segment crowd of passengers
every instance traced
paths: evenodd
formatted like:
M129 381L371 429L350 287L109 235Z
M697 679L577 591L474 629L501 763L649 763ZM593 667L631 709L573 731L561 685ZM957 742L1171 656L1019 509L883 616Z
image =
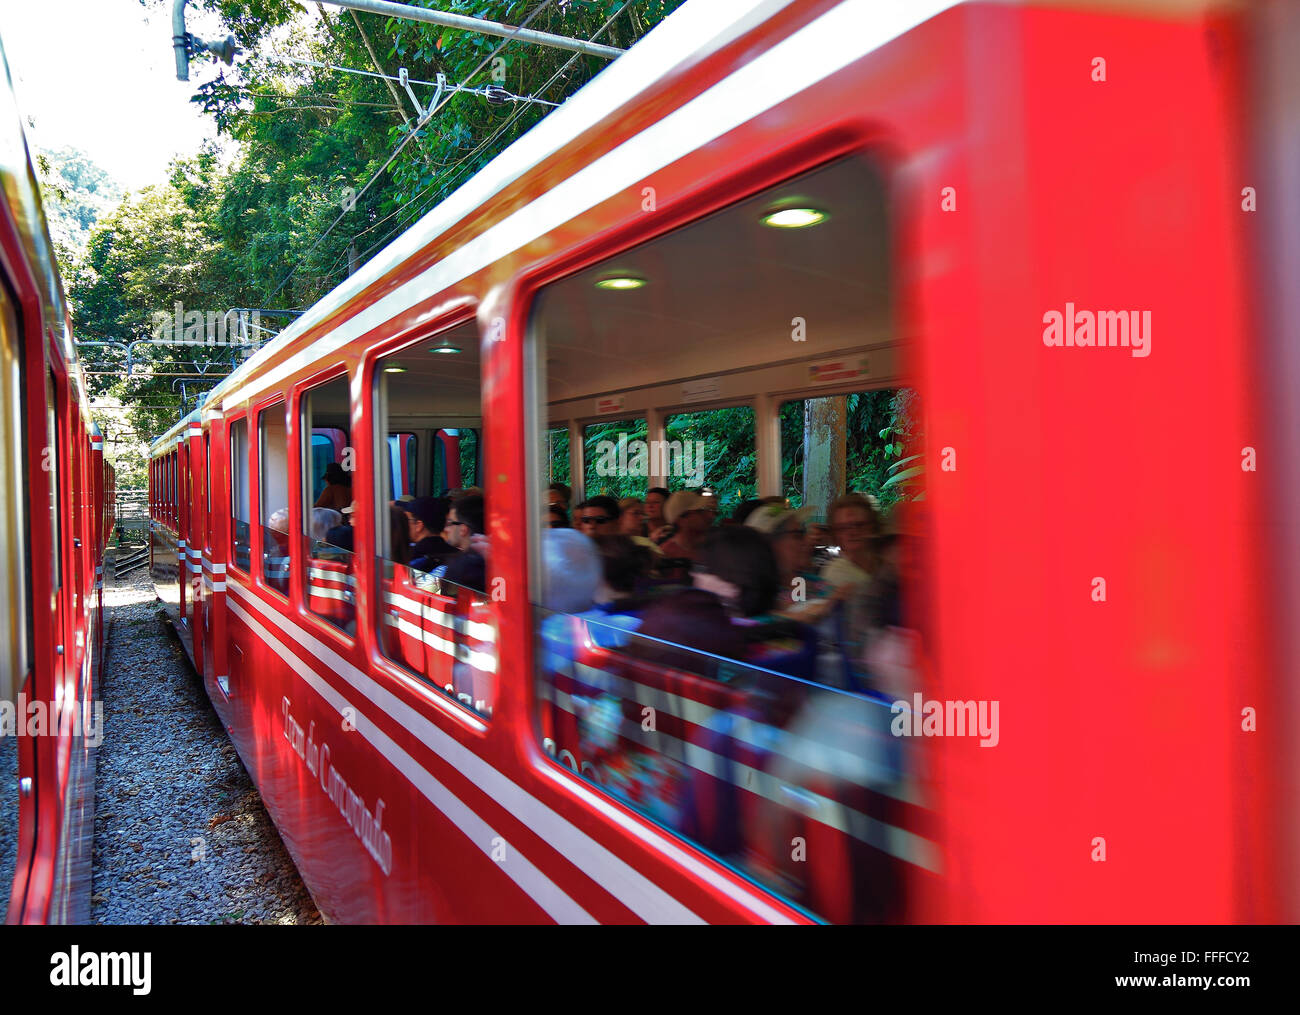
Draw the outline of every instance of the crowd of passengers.
M715 498L690 490L651 489L644 500L593 496L569 511L570 489L557 483L548 488L543 552L546 574L544 606L557 614L582 615L594 642L630 651L685 670L716 672L717 664L706 657L743 661L828 685L858 690L896 688L909 682L911 633L903 631L901 551L909 507L901 504L885 519L871 497L852 492L833 501L826 512L830 527L810 524L813 508L791 509L783 497L746 500L729 517L718 519ZM547 640L554 650L557 640L555 624Z
M583 617L596 643L625 647L688 671L716 670L716 659L738 660L841 688L901 690L909 652L903 628L901 546L907 528L904 503L885 519L872 498L855 492L839 497L827 509L828 526L809 524L812 508L793 509L779 496L744 501L728 518L717 519L717 499L691 490L650 489L645 500L594 495L570 510L571 490L558 482L547 489L543 553L546 577L543 607L555 614ZM460 587L483 593L490 548L484 535L484 502L481 490L469 488L449 497L422 496L389 502L390 559ZM319 555L353 548L351 476L332 463L324 476L327 485L310 513L309 527ZM268 527L284 533L288 513L275 512ZM553 644L561 628L552 623L546 640Z

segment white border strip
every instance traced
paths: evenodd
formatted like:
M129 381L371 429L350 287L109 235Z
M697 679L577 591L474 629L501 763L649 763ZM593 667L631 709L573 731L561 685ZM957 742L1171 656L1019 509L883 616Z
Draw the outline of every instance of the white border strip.
M354 727L367 741L485 854L491 858L495 839L507 844L506 860L499 863L501 870L553 919L562 924L596 924L595 919L522 854L518 847L510 843L432 775L305 663L281 646L276 638L242 608L234 597L227 601L232 611L269 646L331 707L342 717L346 714ZM344 712L350 708L355 715Z

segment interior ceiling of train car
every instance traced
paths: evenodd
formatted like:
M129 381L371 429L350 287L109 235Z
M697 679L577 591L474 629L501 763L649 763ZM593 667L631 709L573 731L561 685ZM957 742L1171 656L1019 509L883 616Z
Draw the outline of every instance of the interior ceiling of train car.
M387 386L389 418L443 417L478 416L480 412L480 363L479 334L476 324L467 323L429 337L382 359L378 367Z
M852 158L834 163L730 207L702 221L642 245L550 286L543 294L533 323L547 343L548 401L553 402L803 358L823 356L888 340L890 332L890 286L885 197L880 179L866 163ZM764 221L774 212L808 209L826 217L807 228L777 228ZM794 318L806 321L805 344L794 343Z

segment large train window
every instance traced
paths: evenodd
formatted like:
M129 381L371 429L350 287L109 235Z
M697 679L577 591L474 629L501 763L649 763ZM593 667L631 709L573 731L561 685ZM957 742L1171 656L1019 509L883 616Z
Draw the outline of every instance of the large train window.
M60 588L62 579L61 564L61 519L58 497L61 459L57 418L57 390L53 374L49 372L46 377L46 439L41 467L48 472L50 485L49 510L51 545L51 579L54 590Z
M387 658L482 717L490 717L495 697L497 654L486 594L486 561L471 548L471 537L484 531L483 493L471 485L479 474L481 421L479 343L476 328L467 324L406 346L378 360L374 373L375 447L388 440L389 454L379 454L374 503L378 539L376 568L380 589L376 607L380 646ZM406 434L430 450L429 492L399 500L393 495L415 481L398 475L406 461L401 445Z
M717 512L726 516L757 495L757 483L754 409L748 405L665 415L665 444L656 464L669 492L687 490L717 492Z
M301 434L311 436L304 448L302 561L305 572L303 585L308 609L347 633L355 632L355 578L353 564L353 453L347 439L351 409L348 378L342 375L309 390L302 399Z
M453 496L459 491L477 486L479 469L479 430L471 427L442 428L436 432L431 443L432 455L431 469L432 477L431 493L436 496Z
M288 464L285 405L281 400L259 413L258 445L260 508L259 512L262 537L262 577L267 586L287 594L289 586L290 562Z
M529 356L537 379L530 413L540 429L529 450L549 448L548 420L583 419L585 494L643 495L648 486L672 491L662 509L668 526L594 539L575 530L540 527L547 464L537 464L529 516L539 567L530 586L536 630L537 736L556 762L768 888L826 919L880 922L901 916L908 864L933 870L936 854L915 801L913 751L891 733L892 703L915 687L919 636L903 608L905 509L883 530L878 509L881 488L901 496L904 481L885 485L897 456L884 429L897 428L905 458L920 435L913 401L860 393L877 386L900 390L884 181L865 160L850 157L817 169L542 288L532 309ZM839 522L834 539L816 524L830 515Z
M246 419L239 419L232 422L229 429L231 501L232 522L231 531L231 564L246 574L251 573L251 538L250 533L251 511L250 485L248 471L248 423Z
M544 433L542 451L545 481L547 485L557 483L571 485L570 431L566 426L549 427Z

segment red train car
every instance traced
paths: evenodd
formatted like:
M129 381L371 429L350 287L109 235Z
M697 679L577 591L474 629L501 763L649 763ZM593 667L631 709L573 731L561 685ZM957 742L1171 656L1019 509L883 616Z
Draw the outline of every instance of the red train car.
M103 728L96 701L106 635L101 597L103 552L113 521L114 470L103 460L103 438L93 420L72 339L69 317L6 64L0 115L0 398L0 692L0 919L7 923L80 922L88 916L95 752Z
M1248 258L1266 250L1241 202L1256 151L1234 112L1252 88L1279 119L1288 98L1243 70L1254 23L1235 6L746 0L727 5L700 2L683 8L245 364L154 447L155 572L210 694L323 914L332 921L1239 921L1295 916L1294 879L1282 859L1295 829L1271 818L1289 755L1261 717L1283 714L1260 525L1286 498L1253 472L1253 450L1273 443L1255 380L1285 355L1251 308ZM593 597L590 550L542 525L545 483L560 476L584 496L671 488L677 522L753 497L784 498L802 511L770 536L786 576L808 566L800 524L825 520L849 589L870 578L866 620L836 607L745 654L702 651L702 615L655 627L647 610L622 626ZM397 436L414 447L414 494L481 488L488 559L482 583L407 566L391 454ZM355 459L353 536L347 549L313 533L311 433L344 433ZM838 497L871 456L900 454L865 426L884 404L913 455L891 533L871 535L870 515ZM691 436L722 414L746 445L721 461ZM434 460L448 430L461 435L459 484ZM472 501L460 501L446 533L479 526ZM704 583L734 606L745 592L713 574Z

